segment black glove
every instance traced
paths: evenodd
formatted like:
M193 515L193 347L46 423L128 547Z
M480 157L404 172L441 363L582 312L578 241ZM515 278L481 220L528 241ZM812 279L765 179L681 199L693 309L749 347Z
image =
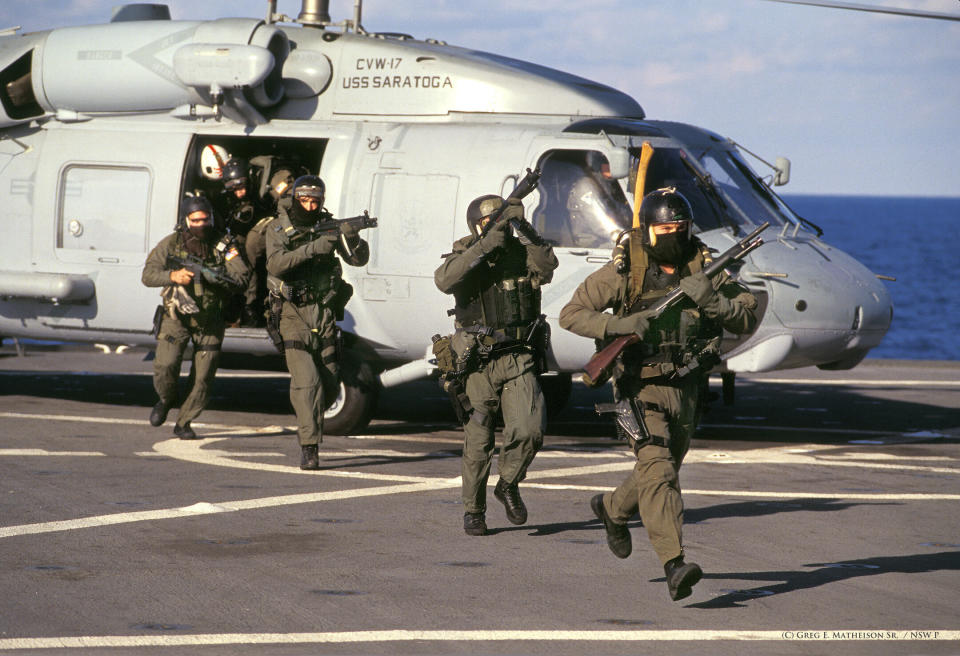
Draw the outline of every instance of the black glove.
M359 230L349 223L344 223L340 225L340 230L343 235L348 246L352 249L356 248L360 241Z
M714 288L710 279L703 272L699 272L683 278L679 282L679 288L701 308L707 316L715 318L722 313L722 299Z
M503 247L506 239L505 226L497 225L492 228L479 242L480 247L483 253L487 255L498 249Z
M645 312L638 312L624 317L614 316L609 319L605 331L607 336L636 334L642 339L649 328L649 315Z
M339 238L339 233L335 231L323 234L312 241L305 247L308 255L312 256L325 255L331 253L335 249L337 241Z
M521 200L516 198L508 198L506 202L506 206L501 216L505 221L518 220L523 220L524 216L524 208Z

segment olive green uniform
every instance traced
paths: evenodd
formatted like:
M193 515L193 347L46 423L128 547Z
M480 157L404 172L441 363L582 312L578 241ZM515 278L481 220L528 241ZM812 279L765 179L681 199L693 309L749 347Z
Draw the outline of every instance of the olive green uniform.
M348 247L338 231L311 240L291 223L288 213L292 200L286 197L278 204L278 215L266 232L266 266L271 296L280 307L279 329L283 342L286 364L291 375L290 399L297 418L299 442L301 446L318 445L322 440L323 413L336 399L339 384L338 331L336 323L352 290L342 278L342 267L337 255L352 266L364 266L369 258L369 245L358 236L356 246ZM336 243L326 254L320 254L317 249L325 243L327 248Z
M225 329L223 310L226 302L240 288L211 283L197 274L189 285L182 286L187 295L195 302L199 312L187 315L176 308L165 293L164 313L160 326L154 364L154 387L162 403L169 408L177 401L177 384L184 352L189 341L194 343L194 353L192 373L194 379L192 388L180 408L177 425L184 426L198 416L206 406L217 367ZM161 240L148 256L142 274L142 283L148 287L162 287L166 293L172 291L171 272L181 267L166 265L169 256L183 257L187 255L179 230ZM228 236L216 243L204 260L204 266L225 271L241 285L245 285L249 276L249 269L234 240Z
M499 477L511 486L523 480L527 470L542 443L546 420L544 401L538 378L537 355L524 342L530 326L540 313L540 285L549 283L558 262L550 246L546 243L523 245L511 235L497 255L486 258L479 243L469 236L454 243L452 251L435 273L435 283L441 291L455 295L457 317L452 347L458 358L479 339L480 346L490 349L489 356L481 359L481 365L466 376L465 392L474 411L465 426L462 465L462 499L466 513L484 513L486 506L486 489L494 446L494 423L498 409L502 410L504 423L503 440L498 462ZM510 294L519 290L514 302L510 302Z
M266 253L266 233L276 216L270 215L259 220L247 233L244 246L247 261L252 270L250 283L247 287L244 296L246 306L252 308L257 313L258 317L262 316L263 310L263 298L265 294L265 281L266 271L265 267Z
M684 344L700 344L720 336L721 327L738 334L751 331L756 322L756 300L749 291L722 273L710 281L721 298L717 308L699 308L688 298L654 321L641 342L625 350L614 372L614 388L617 399L634 398L641 409L651 439L638 447L631 439L638 460L631 474L614 492L603 495L604 509L614 523L625 524L638 511L654 548L663 564L683 555L682 536L683 507L678 472L695 429L705 373L693 373L675 380L668 378L682 363ZM581 335L601 340L608 336L607 324L613 315L603 311L611 308L616 315L625 316L649 307L676 286L677 279L701 272L705 261L705 250L699 241L693 240L698 247L678 271L672 284L658 284L661 273L656 264L651 267L644 251L638 270L644 272L639 282L642 292L639 296L627 287L628 274L618 274L612 261L592 274L578 287L569 303L562 309L559 320L561 327Z

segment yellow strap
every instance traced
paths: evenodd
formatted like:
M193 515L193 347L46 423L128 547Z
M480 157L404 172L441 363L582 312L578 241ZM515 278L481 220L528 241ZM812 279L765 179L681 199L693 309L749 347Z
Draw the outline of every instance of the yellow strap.
M641 293L643 276L642 263L646 260L642 256L642 238L639 233L640 223L639 215L645 188L645 180L649 163L655 150L648 141L643 141L635 182L633 224L634 231L631 235L629 243L630 247L630 270L628 278L628 294L627 305L630 306Z

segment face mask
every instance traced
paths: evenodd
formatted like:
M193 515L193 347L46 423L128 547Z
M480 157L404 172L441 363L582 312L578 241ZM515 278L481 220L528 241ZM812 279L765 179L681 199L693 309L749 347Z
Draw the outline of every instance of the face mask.
M306 226L312 225L319 221L321 216L321 210L322 204L318 203L317 209L312 211L306 210L297 199L294 199L291 205L290 219L295 225Z
M660 263L675 265L681 264L686 256L689 245L689 240L685 234L674 233L667 235L657 235L655 246L644 246L652 259Z
M208 224L200 226L190 226L189 231L195 239L205 242L209 241L213 235L213 227Z

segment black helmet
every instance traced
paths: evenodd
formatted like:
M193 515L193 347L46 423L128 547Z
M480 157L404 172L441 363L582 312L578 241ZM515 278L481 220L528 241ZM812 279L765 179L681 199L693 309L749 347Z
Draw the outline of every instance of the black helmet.
M212 222L214 215L212 204L205 196L199 195L187 194L180 203L180 219L182 224L186 226L186 218L191 214L198 211L206 212L211 219Z
M319 205L323 205L325 194L325 185L320 177L315 175L305 175L298 177L294 182L292 195L296 199L302 197L308 197L317 199Z
M466 216L468 224L472 233L477 236L481 230L480 223L483 218L489 216L503 205L504 201L503 198L497 195L489 194L475 198L468 206Z
M222 170L222 181L226 190L231 191L247 185L248 179L248 165L245 160L237 158L233 158L226 163Z
M692 221L692 209L686 198L673 187L667 187L652 191L644 196L642 202L640 210L640 220L643 226L648 228L654 224L688 222Z

